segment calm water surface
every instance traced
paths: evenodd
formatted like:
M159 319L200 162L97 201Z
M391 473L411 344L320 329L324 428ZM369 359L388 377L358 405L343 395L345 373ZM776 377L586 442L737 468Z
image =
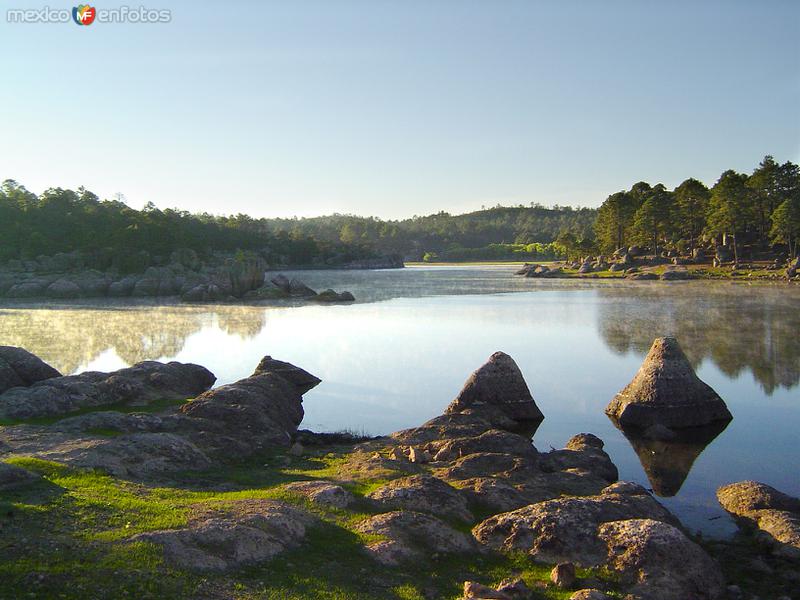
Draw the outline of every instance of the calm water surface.
M602 438L623 479L636 481L668 496L661 499L690 527L712 535L727 535L734 527L718 506L713 493L720 484L753 478L800 496L800 452L796 449L800 420L800 291L795 287L702 282L673 283L534 280L512 277L513 267L425 267L366 272L306 271L295 274L314 288L350 289L360 301L355 304L332 306L170 306L106 304L78 305L0 306L0 344L24 346L65 372L112 370L145 359L192 361L212 369L221 384L246 377L265 353L294 363L323 378L323 383L306 395L304 427L320 431L346 428L379 434L417 425L441 412L458 392L465 378L497 349L515 357L546 419L533 439L540 450L561 446L577 432L593 432ZM735 420L709 444L633 444L603 415L604 406L634 375L655 336L676 335L700 376L725 399Z

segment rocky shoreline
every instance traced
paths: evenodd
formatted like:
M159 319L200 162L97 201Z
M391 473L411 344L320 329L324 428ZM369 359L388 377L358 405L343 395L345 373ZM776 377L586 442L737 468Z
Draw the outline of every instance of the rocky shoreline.
M720 248L711 259L699 247L691 255L681 256L674 252L665 252L659 255L646 255L638 246L623 250L619 250L611 256L589 256L577 261L567 261L548 264L527 263L514 274L530 278L599 278L622 279L633 281L680 281L692 279L722 279L746 281L777 281L800 282L800 258L785 260L778 258L746 262L734 262L729 252Z
M720 503L750 530L758 531L745 551L732 543L709 544L693 536L641 485L621 481L601 439L587 432L573 436L563 449L544 452L534 447L535 431L544 418L512 357L498 351L470 377L443 414L419 426L373 440L300 431L303 395L321 383L317 377L289 363L264 356L250 377L213 389L214 374L199 365L148 362L115 372L63 376L24 349L0 346L0 496L6 514L0 517L0 594L33 589L35 597L121 597L120 584L153 591L153 597L429 598L694 600L792 598L798 584L800 540L800 501L760 484L746 481L719 489ZM731 418L718 396L694 375L675 341L658 339L638 374L607 409L627 426L657 428L661 435L680 428L679 409L703 424ZM59 547L81 557L96 552L130 557L109 570L98 564L89 581L63 566ZM770 569L769 581L735 578L746 561ZM683 386L679 407L672 401L676 386ZM131 552L146 553L148 560L140 564Z
M201 260L193 250L174 251L170 257L146 268L140 273L121 274L113 265L105 269L87 268L85 258L79 253L61 254L27 261L13 260L0 267L0 298L15 300L33 299L68 300L84 298L174 298L186 302L254 302L290 298L312 298L321 302L351 301L331 290L310 294L308 288L299 282L291 290L288 282L274 285L264 277L266 272L279 269L253 252L229 257L222 255ZM335 265L313 265L308 267L346 270L403 268L403 261L395 257L371 258Z

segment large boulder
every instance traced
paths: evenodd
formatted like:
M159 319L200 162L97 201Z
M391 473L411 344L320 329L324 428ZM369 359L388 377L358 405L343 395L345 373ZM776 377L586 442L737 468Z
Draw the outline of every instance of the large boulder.
M610 484L618 480L618 470L604 449L604 442L595 435L588 433L581 433L571 438L567 443L564 449L554 451L539 455L539 467L547 472L568 471L596 475Z
M724 402L713 389L698 378L675 338L664 337L656 339L636 376L609 404L604 412L622 427L645 428L657 424L672 428L697 427L720 421L730 421L732 416Z
M28 386L36 382L62 376L58 371L28 351L18 347L8 346L0 346L0 394L13 387Z
M516 430L535 430L545 417L536 404L518 366L510 356L502 352L495 352L487 361L468 378L457 398L453 400L446 410L446 414L460 413L469 410L480 414L484 412L490 414L498 411L513 422L512 428Z
M339 485L329 481L315 480L313 481L303 481L295 482L285 485L284 489L290 492L298 494L304 497L309 501L317 505L334 508L345 508L354 501L354 496L348 491Z
M364 520L356 526L357 531L370 535L379 536L384 539L368 544L367 549L378 562L392 566L403 562L428 559L432 553L464 553L475 550L474 540L435 517L422 513L403 510L379 514Z
M130 275L111 283L108 288L108 295L112 297L126 297L131 295L135 288L139 278L134 275Z
M635 271L626 275L626 279L637 281L653 280L657 280L660 278L657 274L650 272L635 272Z
M45 293L47 297L58 299L73 299L78 298L82 295L82 291L79 285L73 281L63 278L62 278L50 284L47 288Z
M279 274L269 280L276 287L285 293L289 295L291 287L291 282L284 274Z
M669 269L660 275L660 279L664 281L669 281L686 280L691 278L690 272L686 269L673 268L675 269Z
M70 376L51 377L34 383L28 386L9 389L0 395L0 417L22 420L38 417L51 417L64 415L81 409L120 405L139 406L161 400L181 400L190 398L210 388L215 380L215 376L202 366L175 362L165 363L146 361L112 373L88 372Z
M495 515L478 524L473 530L474 537L482 544L497 551L518 551L527 553L537 561L555 563L568 561L584 567L592 567L602 565L607 555L605 544L597 535L597 529L600 524L624 519L643 518L678 524L673 516L643 488L634 484L618 483L607 487L600 495L585 497L563 497L529 505L513 511Z
M320 380L293 365L265 357L254 374L237 382L219 387L202 394L181 407L181 413L190 419L187 427L193 430L193 439L202 447L214 455L222 457L246 457L270 447L290 445L304 414L302 403L302 394L318 384Z
M161 432L144 432L108 437L101 436L71 438L50 449L42 450L37 453L38 458L64 463L74 467L89 469L99 469L119 478L149 479L177 471L188 471L209 469L212 463L203 451L183 436L175 433Z
M5 294L10 298L31 298L44 296L46 289L50 282L51 281L36 279L29 280L20 282L12 286Z
M717 498L724 509L737 518L739 522L758 529L759 533L758 538L772 547L777 554L791 558L800 559L800 499L785 494L768 485L752 481L743 481L721 487L717 492Z
M221 508L197 507L185 528L143 533L131 538L132 542L145 541L163 546L165 561L179 568L200 571L225 571L267 561L285 550L299 546L305 536L306 528L314 521L309 515L283 503L269 500L243 500Z
M416 475L397 479L391 481L369 494L368 497L383 506L390 509L403 509L429 513L449 519L455 519L465 521L471 521L473 517L467 507L467 502L464 496L457 490L440 479L426 475Z
M312 289L303 282L295 278L293 278L289 283L288 288L288 292L291 296L300 297L314 297L317 295L316 291Z
M677 527L661 521L645 519L630 519L601 524L598 529L598 538L606 544L606 556L604 566L617 575L622 588L635 598L666 600L715 600L724 597L725 591L724 579L717 563L699 546L686 537Z
M177 294L178 290L178 286L173 272L166 268L149 267L141 278L136 281L132 293L133 296L141 297L162 296L172 296Z

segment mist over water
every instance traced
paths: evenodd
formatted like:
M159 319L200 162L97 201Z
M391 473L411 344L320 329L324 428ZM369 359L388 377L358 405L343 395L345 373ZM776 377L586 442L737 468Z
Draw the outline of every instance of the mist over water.
M765 286L707 282L663 283L524 279L512 277L513 267L415 267L388 271L305 271L293 273L315 289L350 289L359 301L352 305L203 306L102 303L0 305L0 344L26 347L65 373L114 369L143 360L175 360L200 363L215 372L221 385L248 376L264 354L295 363L322 378L323 383L306 395L304 427L316 430L354 429L377 435L417 425L442 412L469 374L498 349L507 352L517 361L546 419L533 439L540 451L562 446L574 433L591 432L601 436L623 479L636 481L669 497L659 498L690 527L717 536L734 530L713 496L717 486L742 479L757 479L794 495L800 494L800 455L796 448L796 433L800 420L800 290L795 286ZM666 446L631 442L604 416L605 405L634 375L654 338L663 334L676 336L699 375L721 395L735 419L711 441L692 440Z

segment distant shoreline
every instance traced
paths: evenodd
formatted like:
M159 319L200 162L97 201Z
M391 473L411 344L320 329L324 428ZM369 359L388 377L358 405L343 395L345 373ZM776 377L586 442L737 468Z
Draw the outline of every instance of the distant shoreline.
M777 270L767 268L771 265L769 261L750 261L733 270L731 265L715 267L710 263L679 265L664 264L640 269L642 273L652 273L659 276L666 271L679 269L689 271L689 276L686 280L700 280L775 283L798 283L797 278L787 279L784 269ZM613 272L609 270L587 273L579 273L577 269L564 268L564 261L536 261L532 262L516 261L477 261L455 262L406 262L406 267L426 267L504 266L521 268L527 265L541 265L549 267L562 267L562 272L552 279L598 279L629 280L624 271Z

